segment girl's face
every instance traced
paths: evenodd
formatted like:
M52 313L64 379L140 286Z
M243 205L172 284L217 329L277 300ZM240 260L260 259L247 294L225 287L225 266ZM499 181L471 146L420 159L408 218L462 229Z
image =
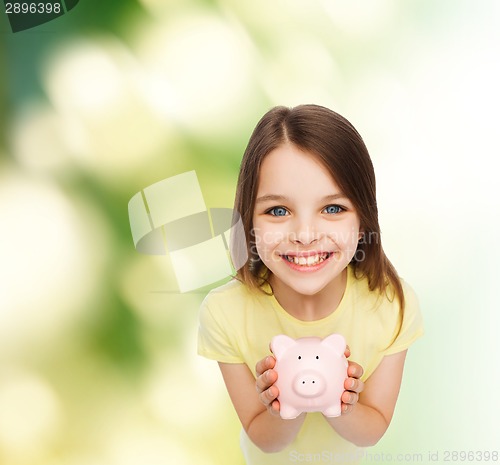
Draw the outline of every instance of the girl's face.
M286 144L269 153L262 162L253 218L255 241L258 255L272 273L271 281L276 280L297 293L305 295L315 295L331 284L340 283L342 272L354 256L360 236L360 221L352 204L341 191L325 167L312 155L302 151L292 144Z

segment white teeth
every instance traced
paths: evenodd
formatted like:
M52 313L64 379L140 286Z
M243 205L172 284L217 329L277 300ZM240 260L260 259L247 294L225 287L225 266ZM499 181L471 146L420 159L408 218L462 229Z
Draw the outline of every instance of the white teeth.
M306 266L312 266L322 262L329 257L330 253L323 253L321 254L313 255L306 257L301 256L301 257L285 255L285 257L288 261L297 265Z

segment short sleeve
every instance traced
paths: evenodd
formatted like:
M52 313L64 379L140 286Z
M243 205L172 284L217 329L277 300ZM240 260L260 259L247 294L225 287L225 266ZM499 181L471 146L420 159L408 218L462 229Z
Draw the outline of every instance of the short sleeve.
M397 353L407 349L415 341L424 334L423 320L417 296L411 287L406 283L402 281L405 300L405 306L402 325L399 333L391 345L384 351L384 355L388 355Z
M220 306L215 303L209 294L202 303L199 316L198 347L198 354L209 359L227 363L243 363L242 358L232 338L229 333L227 322Z

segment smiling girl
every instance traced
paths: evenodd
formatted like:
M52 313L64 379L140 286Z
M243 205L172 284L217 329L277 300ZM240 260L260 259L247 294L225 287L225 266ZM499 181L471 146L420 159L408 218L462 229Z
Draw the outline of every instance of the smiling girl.
M245 238L232 237L232 254L235 264L248 254L249 259L231 282L210 292L203 303L200 315L199 354L218 361L228 391L242 425L241 447L248 465L278 465L296 462L298 458L321 459L322 463L357 463L362 455L360 447L373 445L383 436L392 418L401 383L407 348L424 332L416 298L411 288L399 277L383 251L380 239L373 167L367 150L359 134L345 118L326 108L314 105L303 105L295 108L276 107L264 115L252 134L241 164L235 206L244 224ZM272 336L282 333L294 338L311 336L324 337L332 333L341 333L349 345L345 355L351 358L342 396L342 416L328 418L317 412L302 414L292 420L280 419L275 358L268 352Z

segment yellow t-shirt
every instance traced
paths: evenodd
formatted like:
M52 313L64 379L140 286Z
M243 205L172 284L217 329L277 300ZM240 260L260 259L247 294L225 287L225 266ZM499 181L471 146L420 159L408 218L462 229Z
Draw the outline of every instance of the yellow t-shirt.
M293 338L314 336L323 338L332 333L339 333L344 336L351 350L350 359L360 364L364 370L362 380L366 380L374 371L384 356L406 350L423 332L423 323L417 300L413 290L402 281L406 301L403 323L398 338L393 339L399 327L399 305L397 299L392 302L386 297L369 290L367 279L355 277L352 268L348 267L347 283L343 298L335 311L323 319L312 321L301 321L288 314L274 297L257 290L250 289L239 281L234 280L210 292L202 303L200 314L200 324L198 340L198 353L207 358L227 363L245 363L255 376L255 364L269 354L269 343L276 334L285 334ZM321 413L308 413L305 421L295 440L281 452L268 454L257 448L242 430L241 446L248 465L287 465L293 463L357 463L360 458L360 449L339 436L325 420Z

